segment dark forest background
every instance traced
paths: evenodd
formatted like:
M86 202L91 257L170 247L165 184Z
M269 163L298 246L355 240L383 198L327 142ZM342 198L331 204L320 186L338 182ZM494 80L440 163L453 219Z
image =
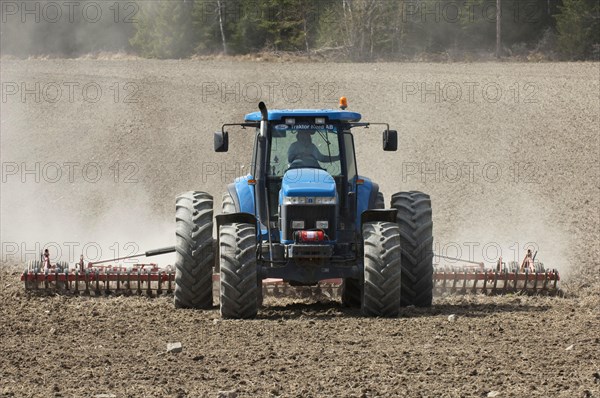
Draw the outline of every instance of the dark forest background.
M264 52L290 52L302 55L353 61L396 60L411 60L431 56L440 56L453 59L465 59L491 55L496 51L496 0L252 0L76 1L3 1L1 5L0 48L2 55L73 57L92 53L121 51L151 58L183 58L195 55L240 55ZM540 59L573 60L600 59L600 0L501 0L502 56Z

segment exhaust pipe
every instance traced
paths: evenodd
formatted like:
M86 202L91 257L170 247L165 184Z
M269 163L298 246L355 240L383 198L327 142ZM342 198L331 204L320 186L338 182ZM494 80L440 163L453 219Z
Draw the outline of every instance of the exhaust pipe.
M268 111L266 106L264 102L261 101L258 106L261 113L260 135L263 139L267 137L267 129L268 115Z

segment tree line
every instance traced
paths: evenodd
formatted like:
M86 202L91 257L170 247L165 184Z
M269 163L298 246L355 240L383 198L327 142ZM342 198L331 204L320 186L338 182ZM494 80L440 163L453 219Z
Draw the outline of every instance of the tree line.
M459 58L474 54L494 53L496 46L496 0L174 0L82 2L2 2L2 27L0 36L3 54L27 55L56 54L71 56L89 52L122 50L151 58L185 58L196 54L205 55L216 54L239 55L265 51L290 52L357 61L388 60L408 60L425 55L443 54ZM501 0L502 56L517 56L538 54L554 59L598 59L600 55L600 2L596 0ZM78 10L68 10L63 6L68 3L79 4ZM39 10L32 6L24 11L24 3L37 3Z

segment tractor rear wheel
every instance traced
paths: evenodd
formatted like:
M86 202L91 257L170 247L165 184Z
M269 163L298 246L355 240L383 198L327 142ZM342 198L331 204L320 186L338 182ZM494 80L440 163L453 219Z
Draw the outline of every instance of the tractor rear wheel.
M176 308L196 308L207 309L213 306L212 282L212 276L214 260L212 230L213 232L213 197L206 192L188 192L179 196L176 201L176 258L175 262L176 274L175 279L174 302Z
M235 204L230 194L225 192L222 196L222 213L224 214L228 214L235 213L236 211Z
M397 209L397 222L399 226L402 251L402 306L414 305L418 307L428 307L432 305L433 289L433 255L432 214L431 201L429 195L416 191L396 193L392 198L392 207Z
M396 223L383 222L366 223L363 227L364 251L364 281L362 305L362 311L365 316L395 317L399 315L401 303L401 248L399 228Z
M220 268L220 313L223 318L238 319L254 318L257 314L260 295L258 283L256 256L256 226L246 223L233 223L220 226L219 236Z

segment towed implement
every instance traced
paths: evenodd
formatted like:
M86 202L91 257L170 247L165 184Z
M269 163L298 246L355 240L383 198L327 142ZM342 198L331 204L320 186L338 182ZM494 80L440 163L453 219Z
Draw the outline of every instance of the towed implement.
M40 261L31 261L21 277L27 290L36 291L90 295L131 294L154 296L173 293L176 272L174 267L169 265L162 269L155 263L145 264L141 263L130 266L100 266L95 263L89 263L83 271L76 266L70 269L66 263L59 263L47 270L40 269ZM433 290L436 295L451 294L484 294L489 295L515 293L534 295L556 295L561 293L559 288L560 274L556 269L545 269L542 263L536 263L535 270L521 269L516 262L511 262L509 267L484 268L483 263L476 263L478 267L434 267L433 276ZM262 281L262 294L277 297L293 296L302 297L314 296L318 297L339 298L343 280L338 278L320 281L316 287L294 287L282 279L268 278ZM212 277L213 289L219 290L220 273L214 273ZM168 248L170 253L175 251L175 247ZM151 251L137 256L143 256L156 251ZM158 249L165 255L165 249Z
M512 269L500 260L495 270L471 267L463 270L434 268L432 208L429 195L416 191L397 192L391 196L388 208L376 182L358 173L353 133L354 129L384 126L381 138L384 151L397 151L398 134L385 123L365 123L359 113L347 111L347 100L342 96L339 110L269 110L261 101L258 112L247 114L243 123L225 124L214 136L214 150L220 153L229 151L229 134L226 128L235 126L251 133L254 148L249 174L235 179L227 188L222 198L221 214L214 217L213 196L205 192L189 191L176 198L176 243L174 247L143 253L148 256L176 252L175 265L162 269L155 265L123 267L91 263L85 269L82 258L76 271L70 270L64 265L51 268L48 261L32 262L22 277L27 288L49 289L103 293L111 290L152 294L173 291L175 308L213 308L213 286L217 284L221 317L243 319L255 317L262 303L264 294L274 294L291 289L316 289L330 296L337 290L344 306L360 307L365 316L396 317L403 306L431 307L434 291L498 293L512 291L529 291L531 281L534 290L549 293L557 289L558 272L536 270L534 259L530 257L523 272ZM212 238L215 224L217 236Z
M518 293L531 294L554 295L560 294L558 283L560 279L559 272L555 269L546 269L543 263L535 261L535 257L529 249L521 265L514 261L507 263L503 262L500 256L494 268L485 268L484 264L471 261L439 256L443 258L455 260L469 265L446 267L435 267L433 275L434 291L439 294L449 293L458 294L478 293L491 295L496 294Z

